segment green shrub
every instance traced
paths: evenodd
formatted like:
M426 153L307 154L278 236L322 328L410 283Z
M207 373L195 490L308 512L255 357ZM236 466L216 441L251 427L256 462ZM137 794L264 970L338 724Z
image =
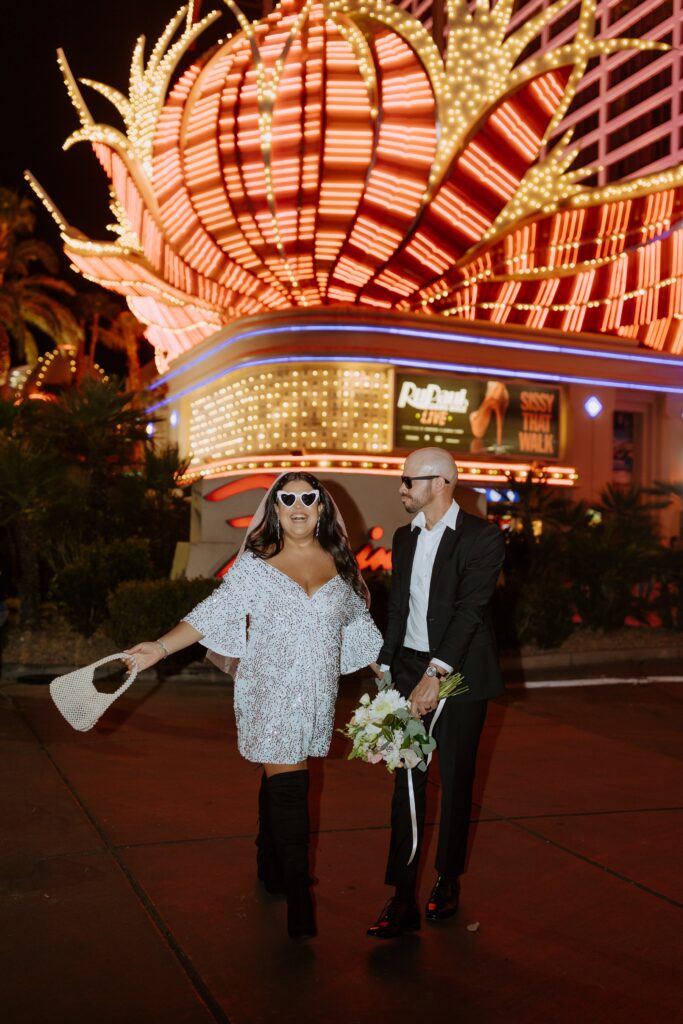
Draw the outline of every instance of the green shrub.
M108 600L109 619L106 625L107 632L120 649L125 649L145 640L153 640L169 631L175 625L220 584L220 580L202 578L193 580L181 579L160 579L121 583ZM158 674L162 677L170 671L177 671L180 667L204 656L206 650L197 643L157 664Z
M529 644L545 649L559 647L574 630L572 594L566 579L565 536L558 531L546 533L536 539L530 534L519 532L506 535L506 556L503 585L497 588L493 608L496 632L502 647L513 648Z
M520 644L530 644L543 649L557 648L570 636L575 627L572 619L573 613L573 605L570 592L560 577L538 575L521 589L515 609L515 624Z
M123 580L145 580L151 573L151 563L148 541L141 538L131 538L124 540L116 540L106 544L93 544L83 548L78 558L56 573L51 588L51 596L57 603L67 622L82 635L89 636L104 622L107 614L107 603L109 596Z

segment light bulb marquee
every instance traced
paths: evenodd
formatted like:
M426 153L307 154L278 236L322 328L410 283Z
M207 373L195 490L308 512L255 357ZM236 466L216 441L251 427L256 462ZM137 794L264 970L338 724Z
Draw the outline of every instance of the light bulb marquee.
M64 144L89 141L110 180L115 240L94 242L70 227L33 178L32 184L60 224L66 253L82 275L124 295L156 349L159 369L236 318L272 311L340 304L554 329L613 333L653 348L679 352L683 346L683 166L598 189L581 184L594 168L572 169L571 129L550 152L544 145L562 121L591 58L621 50L663 48L662 44L639 40L594 38L596 0L584 0L572 41L522 61L523 50L574 0L558 0L511 33L512 0L447 1L448 41L443 57L422 23L386 0L286 0L264 20L252 24L227 0L241 30L196 61L171 84L180 59L219 12L194 23L192 3L172 20L145 62L142 36L134 51L128 96L97 82L82 80L112 102L123 121L124 131L94 122L63 54L59 63L82 126Z

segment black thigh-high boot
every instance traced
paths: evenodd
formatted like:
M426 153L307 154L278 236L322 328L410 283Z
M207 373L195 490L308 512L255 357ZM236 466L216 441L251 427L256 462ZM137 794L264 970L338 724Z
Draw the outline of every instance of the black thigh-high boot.
M257 877L263 884L266 891L272 895L280 895L285 893L285 885L283 869L279 861L272 834L268 794L267 778L264 771L261 778L258 800L259 830L255 841L257 848Z
M310 892L310 882L308 856L309 834L308 797L309 774L306 769L272 775L267 779L268 797L271 829L277 855L283 870L288 912L288 931L291 938L307 938L316 935L316 928L313 904Z

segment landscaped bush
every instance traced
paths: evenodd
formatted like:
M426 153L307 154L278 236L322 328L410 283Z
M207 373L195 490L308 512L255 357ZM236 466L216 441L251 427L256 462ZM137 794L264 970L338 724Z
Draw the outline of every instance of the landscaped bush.
M108 544L93 544L83 548L78 558L56 573L51 588L51 596L56 601L66 620L76 631L86 636L91 636L106 618L108 597L123 580L142 580L150 576L152 569L148 541L140 537L113 541Z
M649 622L654 612L665 627L683 629L681 567L680 553L662 545L653 513L667 506L668 497L636 487L623 490L608 485L593 508L572 502L546 485L529 480L516 487L520 500L506 506L513 523L506 535L506 558L502 582L493 604L497 635L502 647L513 648L526 643L545 648L559 647L578 624L596 631L610 632L622 628L627 621Z
M668 505L668 499L652 498L643 489L633 488L621 491L609 486L603 491L596 516L586 516L568 535L568 572L575 608L584 625L594 630L613 631L622 627L628 618L646 622L648 613L652 611L655 586L660 568L665 562L668 551L662 547L652 512Z
M656 592L653 598L653 603L655 610L662 620L662 625L666 628L683 631L683 550L667 548L662 549L656 574Z
M513 648L528 644L547 649L560 646L574 630L572 597L564 570L566 560L565 535L556 531L536 538L523 532L509 534L506 539L507 550L502 585L497 588L493 606L496 634L502 647Z
M219 585L220 580L200 578L191 580L183 579L162 579L121 583L108 600L109 619L106 624L107 632L121 650L146 640L153 640L165 634ZM204 656L206 649L196 644L158 663L157 670L160 677Z

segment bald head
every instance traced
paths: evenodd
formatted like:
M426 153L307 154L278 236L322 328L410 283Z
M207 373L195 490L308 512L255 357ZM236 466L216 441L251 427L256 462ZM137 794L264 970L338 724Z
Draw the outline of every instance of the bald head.
M412 476L433 475L441 477L448 482L447 486L451 494L456 486L458 473L456 465L450 453L443 449L435 447L430 447L417 450L411 453L406 460L404 471L405 475Z
M457 476L457 468L451 455L443 449L432 447L416 450L409 455L404 464L403 477L413 478L408 481L403 480L399 489L399 496L405 510L412 515L418 512L424 512L426 524L429 530L444 515L452 503Z

